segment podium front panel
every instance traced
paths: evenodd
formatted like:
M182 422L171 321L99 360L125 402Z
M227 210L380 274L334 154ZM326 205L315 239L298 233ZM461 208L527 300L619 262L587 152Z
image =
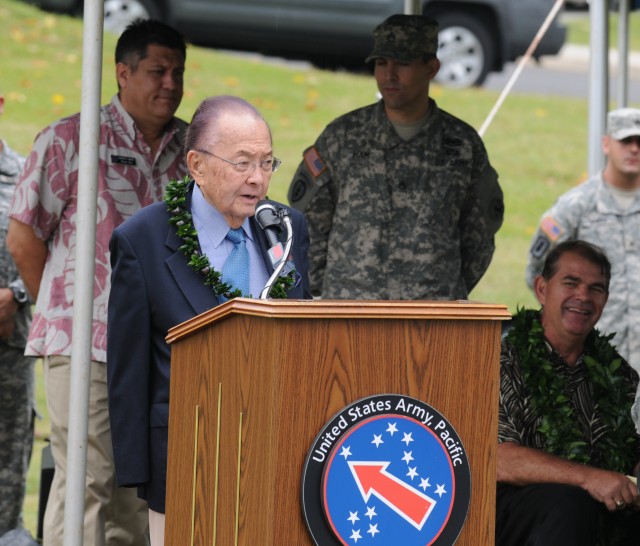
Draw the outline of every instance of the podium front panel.
M167 546L202 545L313 545L301 511L301 476L306 455L321 428L344 407L361 398L385 393L409 396L424 401L446 417L464 443L471 470L471 499L467 518L456 545L493 544L495 523L497 416L500 320L481 318L458 319L282 317L256 316L232 313L172 343L171 397L169 431L169 468L167 480Z

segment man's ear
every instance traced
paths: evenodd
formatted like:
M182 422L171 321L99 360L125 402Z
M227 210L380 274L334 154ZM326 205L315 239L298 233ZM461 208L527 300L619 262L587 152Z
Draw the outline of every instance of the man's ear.
M434 57L428 61L429 65L428 76L429 80L432 80L436 76L439 71L441 65L439 59L438 59Z
M124 63L120 62L116 64L116 78L119 88L125 88L132 71L129 66Z
M602 145L603 153L608 156L609 154L610 141L611 137L608 135L603 135L602 140Z
M546 299L546 291L547 285L546 280L541 276L543 275L538 275L534 280L534 292L537 299L541 306L544 306Z
M204 165L202 159L202 155L195 150L191 150L187 153L186 160L188 169L191 175L195 182L199 184L204 174Z

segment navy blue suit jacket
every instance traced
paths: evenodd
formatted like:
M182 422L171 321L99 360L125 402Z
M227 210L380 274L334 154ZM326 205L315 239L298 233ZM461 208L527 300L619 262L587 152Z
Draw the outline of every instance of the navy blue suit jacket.
M117 480L119 486L138 487L139 496L147 500L151 510L164 513L165 503L169 400L170 347L164 340L170 328L220 304L210 287L204 285L203 276L187 266L187 258L178 249L182 242L169 222L169 214L164 203L157 203L140 210L115 230L110 243L112 274L112 286L109 299L107 365L110 421ZM301 276L299 284L289 290L289 298L311 299L308 277L308 254L309 240L306 222L298 211L284 207L289 211L294 232L293 256L297 271ZM261 249L268 274L273 271L267 253L268 243L264 234L252 217L252 230ZM186 206L190 207L190 192Z

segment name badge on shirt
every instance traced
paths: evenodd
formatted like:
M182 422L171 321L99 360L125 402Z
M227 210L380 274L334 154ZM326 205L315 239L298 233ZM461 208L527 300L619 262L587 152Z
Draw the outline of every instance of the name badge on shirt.
M132 157L121 156L117 155L111 155L111 160L113 164L129 165L133 166L136 165L136 159Z

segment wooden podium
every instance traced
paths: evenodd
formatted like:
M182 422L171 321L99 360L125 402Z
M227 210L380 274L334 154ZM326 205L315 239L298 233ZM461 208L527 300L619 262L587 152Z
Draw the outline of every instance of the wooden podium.
M171 393L168 452L166 546L205 545L223 546L314 545L301 510L301 474L307 454L321 428L341 409L362 397L391 392L416 398L435 408L452 424L465 446L471 470L471 496L468 515L456 545L488 545L494 543L498 390L501 321L511 318L505 306L465 302L252 300L239 297L171 329L167 338L172 347Z

